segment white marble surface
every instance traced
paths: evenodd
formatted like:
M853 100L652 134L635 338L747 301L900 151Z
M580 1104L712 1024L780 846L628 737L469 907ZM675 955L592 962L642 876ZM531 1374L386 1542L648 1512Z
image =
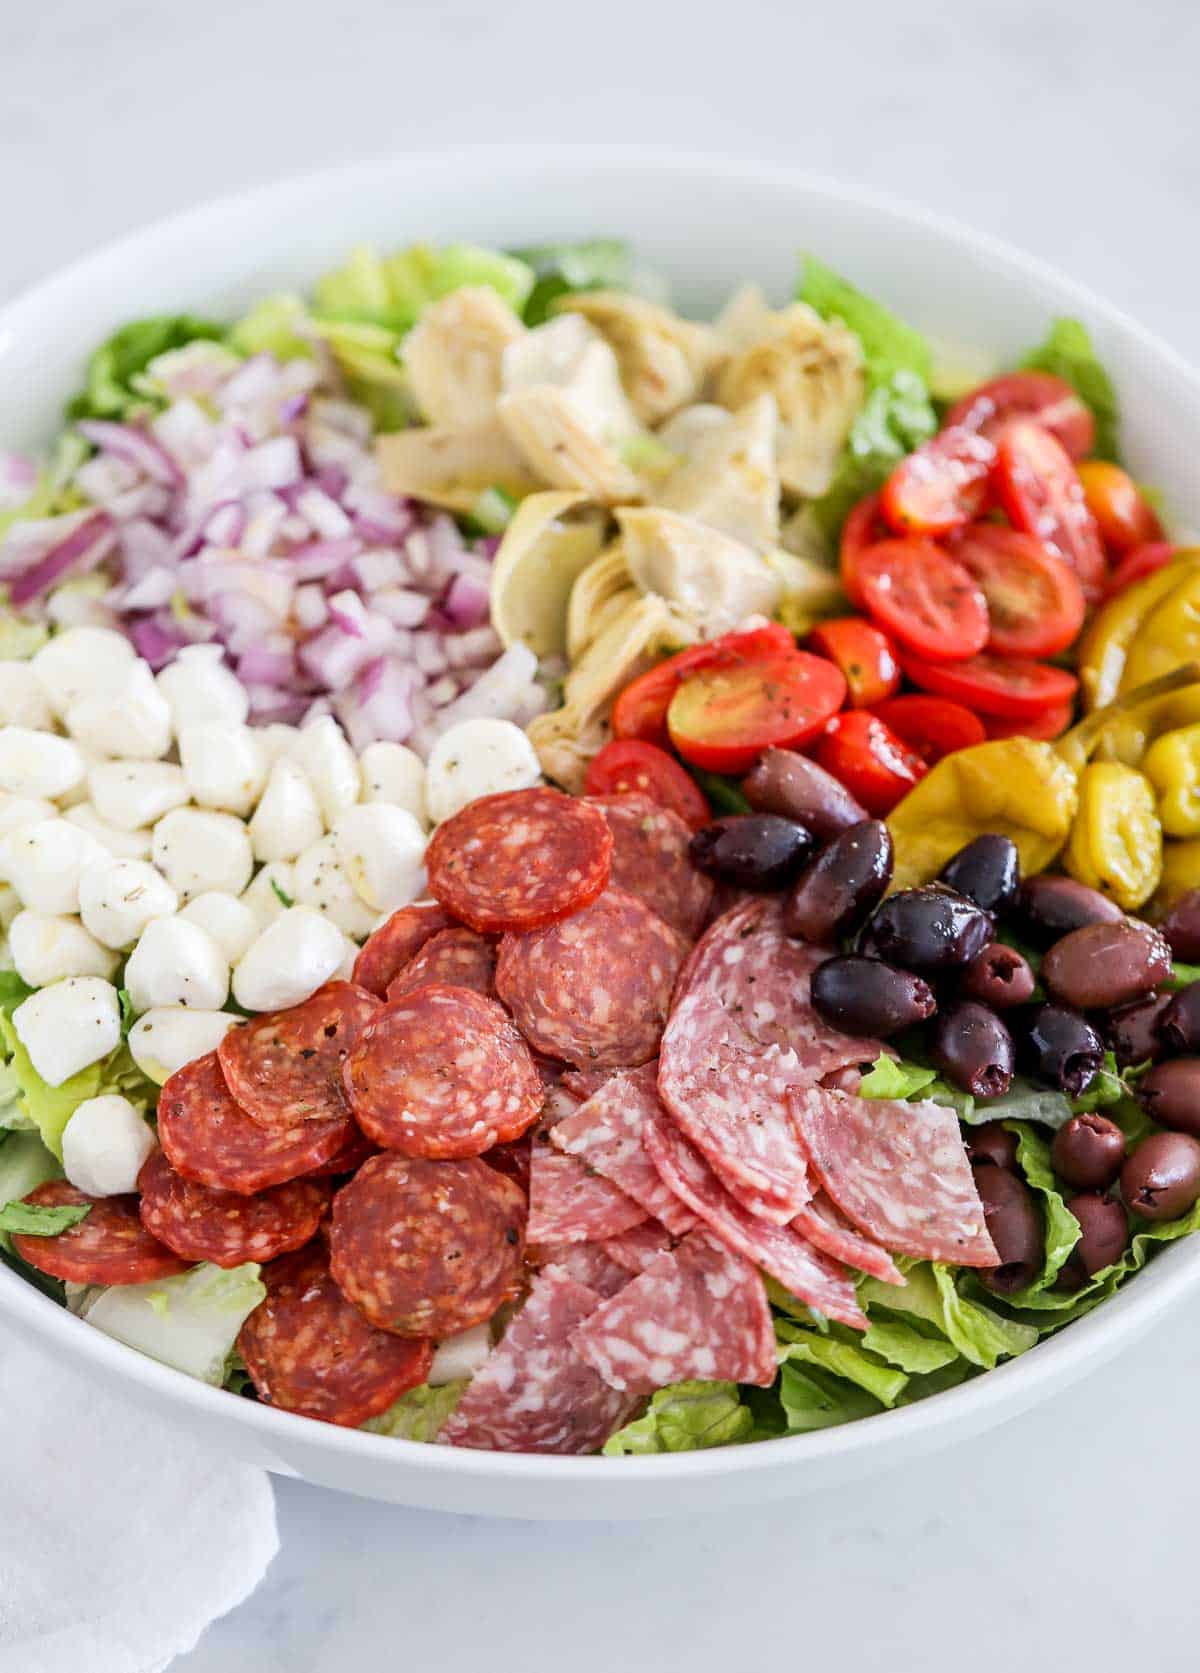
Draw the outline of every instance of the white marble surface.
M500 139L644 140L776 157L922 200L1035 250L1135 312L1192 357L1200 357L1195 81L1200 22L1193 0L1094 1L858 0L858 4L615 0L590 8L543 0L347 0L340 8L286 0L39 1L5 32L0 110L1 295L104 239L190 201L291 170L398 149ZM854 1490L690 1525L540 1527L410 1514L281 1483L282 1553L256 1598L210 1631L177 1673L331 1673L358 1666L555 1669L762 1669L784 1657L846 1670L1004 1673L1018 1663L1109 1668L1152 1660L1161 1673L1195 1666L1194 1499L1200 1480L1195 1414L1200 1357L1200 1310L1163 1326L1124 1362L994 1435Z

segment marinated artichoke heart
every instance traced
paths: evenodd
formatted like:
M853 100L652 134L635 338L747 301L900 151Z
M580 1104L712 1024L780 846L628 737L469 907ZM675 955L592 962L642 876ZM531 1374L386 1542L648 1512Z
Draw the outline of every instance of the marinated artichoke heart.
M501 382L502 357L507 346L526 334L524 326L495 290L483 286L458 289L428 306L403 342L403 356L411 393L426 423L447 428L467 428L494 418Z
M385 487L392 493L419 498L450 511L471 513L483 492L497 487L518 499L541 486L526 460L499 422L494 417L467 428L419 427L378 437L376 449Z
M692 517L656 508L622 508L615 513L623 538L627 565L634 582L646 593L664 597L694 628L697 637L710 638L731 630L751 616L774 614L785 590L779 577L752 548Z
M720 349L712 328L685 320L667 309L633 294L597 290L563 298L556 305L557 312L579 314L602 334L616 354L622 384L640 421L653 428L698 397Z
M598 514L587 517L585 496L576 493L549 490L523 499L502 539L492 566L490 602L492 624L506 647L518 642L527 645L539 658L563 655L568 649L568 604L579 576L593 565L603 541L603 524Z
M649 496L654 504L682 513L758 550L776 544L780 536L780 481L776 465L777 411L772 395L762 393L734 414L717 405L700 404L680 411L658 434L659 441L681 461Z
M639 590L633 585L622 542L616 540L600 552L574 582L569 599L566 624L566 653L571 664L577 662L587 648L622 609L637 599Z

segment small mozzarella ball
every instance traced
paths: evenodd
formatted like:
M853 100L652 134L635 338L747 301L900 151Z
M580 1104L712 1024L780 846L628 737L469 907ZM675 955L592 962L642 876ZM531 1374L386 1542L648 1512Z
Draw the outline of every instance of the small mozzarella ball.
M331 716L322 716L308 723L300 730L292 757L306 774L316 796L325 824L331 828L340 813L359 800L361 780L357 759L340 726Z
M112 984L98 977L69 977L37 991L16 1008L12 1017L14 1029L38 1074L51 1086L60 1086L74 1074L105 1057L118 1045L122 1034L118 992Z
M172 1006L153 1008L140 1017L129 1032L128 1046L136 1064L148 1078L161 1085L180 1068L216 1049L226 1032L239 1021L233 1014L216 1010L198 1010L190 1007Z
M123 830L132 831L154 824L167 813L186 804L190 796L182 768L169 763L111 761L94 766L88 776L90 798L98 817L104 821Z
M231 893L213 890L198 894L183 907L179 915L183 920L197 924L215 940L231 966L238 962L263 927L251 907Z
M511 721L493 718L469 719L449 728L434 744L428 760L426 787L430 817L435 824L443 822L472 801L491 794L533 787L541 782L541 768L535 749L524 731Z
M323 838L299 856L294 865L294 898L299 903L320 911L347 934L362 940L369 934L374 926L376 914L366 907L353 888L340 863L334 838L330 835Z
M308 907L298 906L285 911L261 933L233 971L233 997L246 1010L258 1012L275 1010L298 1004L315 992L338 971L346 955L346 938L336 925Z
M56 799L81 783L86 773L85 757L74 742L53 734L16 726L0 727L0 790L23 797Z
M99 819L92 802L86 801L70 807L64 814L65 818L88 833L116 858L133 859L149 859L152 846L152 832L148 829L124 831Z
M116 953L104 946L74 917L42 914L22 909L13 920L8 931L13 964L22 981L34 988L42 988L69 976L90 976L111 977L118 961Z
M3 883L0 887L0 931L7 932L17 916L23 909L19 897L14 889Z
M79 1190L94 1198L135 1192L141 1168L155 1148L155 1136L146 1120L129 1100L115 1093L83 1100L69 1119L62 1135L62 1158L67 1180Z
M273 766L276 761L282 757L296 758L300 729L284 723L272 723L264 727L256 728L256 736L268 767Z
M347 936L343 936L343 956L341 962L334 972L334 977L339 980L349 982L353 980L353 975L360 949L357 943Z
M80 782L57 798L58 811L65 813L71 808L87 801L90 795L90 775L93 768L102 764L107 764L106 757L80 744L80 752L84 759L85 773Z
M361 795L364 802L384 802L396 805L411 813L423 827L429 826L425 787L426 777L425 765L417 754L406 746L391 742L375 742L363 749L359 762L362 785Z
M66 715L66 729L80 745L101 755L139 760L155 760L166 754L171 744L172 732L170 708L158 688L148 663L139 659L131 665L122 683L107 693L84 697L72 704Z
M255 858L262 861L292 860L324 835L324 824L317 796L304 770L288 757L281 757L272 767L264 793L250 822L249 829Z
M85 697L102 695L121 683L136 658L134 647L123 634L104 627L81 625L60 631L33 657L31 665L52 711L62 719L73 705Z
M7 660L0 662L0 723L41 731L53 731L53 716L42 687L30 662Z
M250 727L207 722L184 726L179 733L180 761L192 799L200 807L245 816L252 810L262 790L266 776L266 762Z
M188 725L211 723L238 726L246 721L249 710L249 697L244 687L224 661L224 654L220 646L196 645L182 648L171 663L160 671L157 677L158 688L169 705L173 726L177 734Z
M46 799L9 795L0 793L0 836L21 826L55 818L59 812L54 803Z
M485 1322L471 1327L445 1339L437 1345L427 1380L430 1386L439 1386L473 1376L481 1369L491 1350L489 1325Z
M426 884L424 867L425 837L414 815L392 804L375 803L356 806L339 817L334 832L339 861L355 892L374 911L394 910L418 898Z
M179 900L175 889L153 865L140 860L110 860L107 864L90 871L82 878L79 889L80 915L86 930L107 948L120 949L133 945L151 920L172 915L178 910Z
M254 915L260 932L277 919L296 900L294 866L290 862L278 861L269 863L259 871L241 897L242 902Z
M197 925L176 917L154 919L146 926L126 964L124 978L135 1012L142 1013L161 1006L184 1006L206 1010L220 1010L229 992L229 966L214 938Z
M154 863L185 901L208 890L239 895L249 882L253 869L253 857L246 825L231 814L180 807L159 820L154 829L152 852Z
M80 881L86 873L109 862L108 854L87 832L63 818L52 818L8 832L0 841L0 875L10 882L26 908L48 914L76 914L79 909Z

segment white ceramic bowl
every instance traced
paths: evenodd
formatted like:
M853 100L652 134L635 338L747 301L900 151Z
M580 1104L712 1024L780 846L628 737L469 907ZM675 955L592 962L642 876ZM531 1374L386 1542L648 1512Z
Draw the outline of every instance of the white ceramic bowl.
M905 206L776 168L629 149L486 149L360 165L254 191L173 218L90 257L13 303L0 316L0 445L34 445L50 439L89 350L117 325L138 315L192 309L230 316L264 293L306 285L360 240L393 246L426 236L507 245L608 234L630 238L647 264L669 274L677 303L710 308L739 281L757 279L780 299L790 292L800 249L812 250L932 335L1010 358L1040 338L1051 315L1068 311L1085 319L1121 391L1126 449L1133 468L1164 489L1174 524L1200 527L1200 487L1192 467L1200 430L1200 378L1178 357L1115 310L1024 255ZM31 1332L77 1373L102 1379L138 1403L236 1457L333 1487L409 1505L496 1515L579 1518L641 1517L711 1509L760 1497L789 1495L867 1474L1014 1416L1123 1348L1200 1282L1200 1237L1171 1246L1109 1303L1019 1360L926 1402L841 1428L755 1446L674 1456L614 1460L503 1456L404 1443L300 1419L195 1383L92 1330L0 1267L0 1310L11 1329Z

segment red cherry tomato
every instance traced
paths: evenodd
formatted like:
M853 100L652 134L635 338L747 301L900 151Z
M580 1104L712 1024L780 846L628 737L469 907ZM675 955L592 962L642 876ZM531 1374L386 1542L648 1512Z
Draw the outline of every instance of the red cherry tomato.
M880 508L888 524L900 535L941 535L963 526L982 512L989 492L989 474L995 455L994 443L987 437L967 427L947 427L899 463L888 477L880 496Z
M858 559L867 548L877 542L891 538L892 531L881 514L879 494L872 494L859 501L848 515L842 529L839 552L840 574L843 589L852 603L861 609L862 601L858 591L856 575Z
M739 774L748 771L766 747L798 747L818 735L846 699L846 682L840 670L823 658L799 651L769 662L712 667L699 670L685 679L672 699L668 713L669 736L678 753L693 765L720 773Z
M1043 741L1053 740L1067 730L1072 723L1074 710L1073 703L1068 702L1060 704L1052 704L1032 719L1016 719L990 715L985 717L986 731L988 739L1006 738L1020 735Z
M660 663L633 681L617 697L612 714L613 733L616 738L633 738L662 743L667 739L666 715L672 698L685 674L700 668L742 661L759 661L796 652L795 639L788 629L777 623L771 623L759 628L730 633L682 651Z
M1004 375L981 385L954 405L946 416L945 428L960 426L991 436L1008 420L1016 418L1033 418L1057 438L1073 459L1081 459L1092 450L1095 439L1095 423L1090 409L1066 382L1047 372L1026 371Z
M1014 527L1038 537L1071 564L1089 601L1099 597L1107 580L1107 564L1099 532L1084 497L1083 486L1071 458L1056 437L1036 423L1020 420L1007 424L998 436L993 480L997 496Z
M846 679L849 704L855 708L870 707L899 689L901 674L893 644L881 630L859 617L845 617L821 623L810 632L808 643L811 648L837 665Z
M986 648L1005 656L1052 657L1072 644L1081 629L1087 609L1080 582L1069 565L1034 536L997 523L979 523L964 529L950 548L956 561L969 571L987 600L990 630Z
M1177 549L1171 542L1154 542L1134 549L1123 558L1111 572L1105 592L1105 599L1112 598L1134 583L1154 573L1172 561Z
M874 706L872 712L930 767L950 753L984 742L986 734L984 724L977 715L960 704L947 699L920 694L907 694L888 699Z
M861 710L835 716L817 745L816 756L818 764L838 779L873 817L885 817L927 771L925 763L878 717Z
M1116 464L1103 460L1085 460L1077 467L1086 503L1095 520L1102 539L1111 552L1122 555L1142 545L1160 542L1163 537L1163 529L1158 517L1129 474Z
M1067 671L1044 663L1024 659L1006 658L986 652L962 662L939 663L906 656L901 658L905 675L920 689L949 698L983 714L1026 720L1036 719L1049 706L1072 703L1078 684L1076 677Z
M968 572L940 548L922 539L880 541L863 552L857 560L857 578L864 605L877 624L893 635L903 648L934 661L967 658L984 647L989 631L987 606L983 595Z
M584 788L587 795L608 796L626 793L640 793L679 814L691 828L697 829L709 823L712 816L703 793L681 765L662 748L640 740L615 740L604 746L588 765Z

